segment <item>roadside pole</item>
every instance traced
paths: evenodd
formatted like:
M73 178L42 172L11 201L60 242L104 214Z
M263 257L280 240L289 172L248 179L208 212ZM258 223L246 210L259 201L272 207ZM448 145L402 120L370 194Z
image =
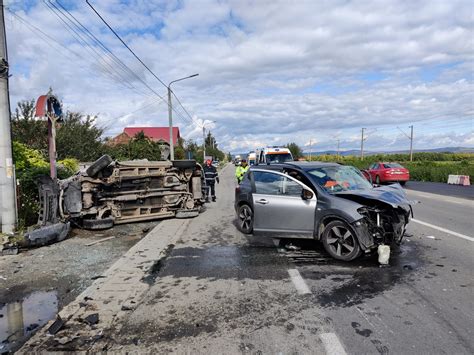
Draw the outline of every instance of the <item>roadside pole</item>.
M14 232L16 219L15 198L15 185L12 149L9 96L8 83L8 70L6 38L4 16L4 5L3 0L0 0L1 11L0 12L0 68L0 207L1 205L0 214L1 232L10 234Z
M364 158L364 132L365 128L362 128L361 131L362 132L361 137L361 160L365 159Z
M206 146L205 139L206 141L205 134L205 128L204 126L202 127L203 131L203 165L205 162L206 152L205 149L206 151Z
M410 141L410 161L413 161L413 125L411 125L410 128L411 128Z
M168 86L168 106L169 126L169 136L170 142L169 140L170 148L170 160L174 160L174 151L173 132L172 113L172 103L170 83Z

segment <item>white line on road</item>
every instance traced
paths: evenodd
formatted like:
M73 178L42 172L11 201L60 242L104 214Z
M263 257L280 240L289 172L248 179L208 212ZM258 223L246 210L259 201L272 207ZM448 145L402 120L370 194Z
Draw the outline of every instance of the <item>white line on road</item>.
M450 234L454 236L468 240L472 242L474 242L474 238L472 237L455 232L429 223L414 219L411 219L411 221L440 231L446 233Z
M439 201L448 202L469 206L469 207L474 206L474 201L472 200L457 197L442 195L431 193L423 192L412 190L406 189L407 194L409 195L411 194L420 197L430 199L441 200Z
M292 281L296 288L299 294L311 294L311 292L309 288L302 277L297 269L289 269L288 272Z
M345 355L347 354L339 339L335 333L321 333L320 338L326 351L326 355Z

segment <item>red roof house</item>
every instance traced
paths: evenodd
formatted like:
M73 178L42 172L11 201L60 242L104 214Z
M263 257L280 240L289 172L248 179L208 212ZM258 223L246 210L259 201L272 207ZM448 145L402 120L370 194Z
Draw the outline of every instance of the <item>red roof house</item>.
M125 144L129 142L137 133L143 131L144 135L153 141L156 142L160 140L163 140L169 143L169 127L126 127L120 134L113 138L110 142L111 145ZM173 142L176 146L178 140L180 137L180 132L178 127L172 127L173 137Z

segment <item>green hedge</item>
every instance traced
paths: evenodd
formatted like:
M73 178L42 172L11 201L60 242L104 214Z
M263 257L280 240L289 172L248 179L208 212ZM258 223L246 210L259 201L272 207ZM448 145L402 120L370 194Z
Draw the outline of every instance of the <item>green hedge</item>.
M372 155L368 156L361 160L360 157L352 156L340 156L339 158L333 155L324 155L316 156L311 160L328 161L336 161L348 165L353 165L360 169L367 169L369 165L375 162L399 162L410 171L410 179L417 181L443 182L446 183L450 174L461 175L469 175L472 182L474 175L474 154L470 153L414 153L412 162L409 161L409 154Z
M21 143L13 141L13 154L15 163L16 177L19 183L18 190L18 211L19 229L23 229L36 223L38 218L39 205L37 180L41 175L50 175L49 164L39 150L32 149ZM64 179L74 174L78 169L78 164L77 160L68 158L63 160L58 161L57 171L59 179Z

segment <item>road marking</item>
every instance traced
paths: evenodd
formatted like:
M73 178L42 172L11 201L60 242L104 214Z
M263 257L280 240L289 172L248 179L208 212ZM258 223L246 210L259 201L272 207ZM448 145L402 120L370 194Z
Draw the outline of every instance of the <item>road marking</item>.
M326 351L326 355L345 355L347 354L342 344L339 339L335 333L321 333L320 338Z
M293 283L299 294L311 294L311 292L309 288L302 277L297 269L289 269L288 272Z
M423 197L423 198L439 200L444 202L448 202L458 204L464 205L471 206L474 204L473 200L450 196L442 195L431 193L423 192L412 190L407 189L404 191L406 191L408 195L412 194L416 196Z
M411 219L411 222L412 221L419 224L427 226L431 228L436 229L442 232L450 234L457 237L465 239L469 241L474 242L474 238L469 236L465 235L446 229L429 223L414 219Z

